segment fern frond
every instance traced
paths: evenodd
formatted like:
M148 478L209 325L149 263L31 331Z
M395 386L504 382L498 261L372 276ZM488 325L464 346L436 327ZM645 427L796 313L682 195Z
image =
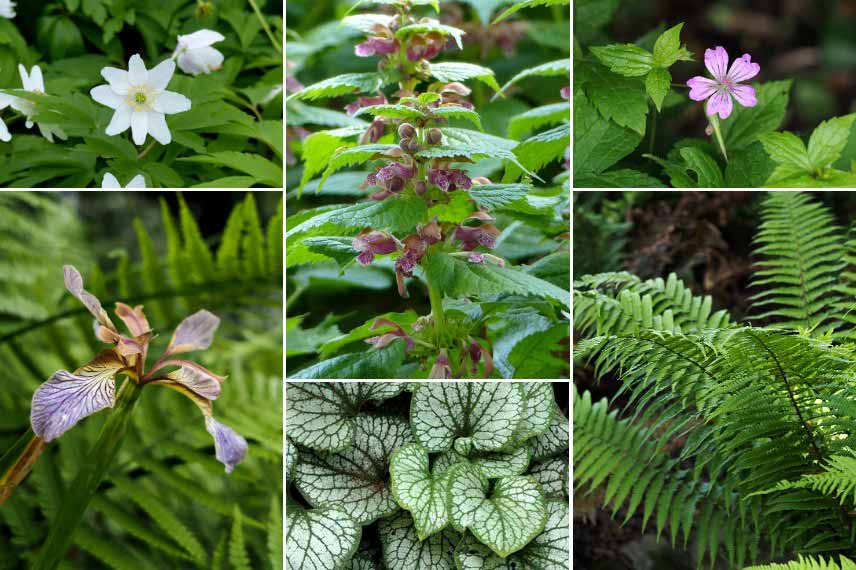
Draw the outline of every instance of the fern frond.
M785 563L780 563L749 567L744 570L856 570L856 563L842 555L837 563L832 559L826 560L821 558L807 557L800 556L798 560Z
M841 300L838 277L845 265L842 229L836 225L832 213L824 206L811 198L808 194L796 192L771 192L762 204L762 223L755 239L759 270L754 271L751 286L763 289L751 297L756 320L769 319L782 328L806 330L818 336L838 326L840 320L834 313Z
M830 457L822 473L802 475L800 479L793 481L783 480L773 488L765 492L784 491L794 489L809 489L838 499L841 505L846 505L851 509L856 503L856 454L852 450L849 455L838 455Z
M229 561L232 570L251 570L250 562L247 556L242 523L242 514L240 508L236 505L234 508L233 525L229 543Z

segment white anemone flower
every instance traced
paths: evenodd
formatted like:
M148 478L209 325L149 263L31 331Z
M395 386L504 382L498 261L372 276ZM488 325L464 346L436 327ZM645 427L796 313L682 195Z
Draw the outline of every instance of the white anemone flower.
M11 141L11 135L9 132L7 127L2 119L0 119L0 141L7 142Z
M101 188L104 189L139 188L146 188L145 180L142 175L138 175L131 179L127 185L123 187L115 176L110 173L106 173L103 178Z
M182 94L165 90L175 71L175 62L170 59L165 60L152 69L147 71L142 58L136 54L130 58L128 71L109 67L101 69L101 75L108 81L109 85L99 85L91 90L91 96L97 102L116 110L106 130L106 135L117 135L131 128L133 141L137 145L143 145L148 134L162 144L167 146L171 141L171 135L164 115L183 112L191 109L191 101Z
M26 99L9 95L0 95L0 110L8 105L20 112L26 117L26 127L31 129L34 123L32 118L36 110L36 102ZM29 74L24 66L19 63L18 68L24 90L34 93L46 93L42 72L39 66L33 66ZM39 122L37 125L42 135L50 142L54 142L54 135L63 140L67 140L67 136L60 126L53 124L47 124Z
M15 10L16 2L9 0L0 0L0 16L9 19L15 18L16 14Z
M172 57L177 60L178 65L182 71L193 75L206 74L221 69L224 58L223 54L211 46L215 43L223 41L225 37L218 32L204 29L187 35L179 35L177 46Z

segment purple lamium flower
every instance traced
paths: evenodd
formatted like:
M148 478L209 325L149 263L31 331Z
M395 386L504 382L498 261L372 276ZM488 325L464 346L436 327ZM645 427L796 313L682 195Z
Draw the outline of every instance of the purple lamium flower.
M433 168L428 170L428 181L446 192L458 189L470 189L472 185L472 181L463 170L454 169Z
M494 225L487 223L482 223L479 225L473 226L461 225L456 228L454 237L462 242L462 251L471 251L480 245L490 249L494 247L496 243L496 238L500 233L498 229ZM493 221L493 218L484 212L478 211L469 216L467 219L479 220L481 222L486 222ZM484 261L484 257L472 259L472 255L469 260L478 263Z
M388 39L380 37L370 37L368 40L355 46L355 54L360 57L369 57L375 55L387 55L395 52L399 49L398 41L394 39Z
M446 41L443 35L438 33L429 33L427 34L416 34L412 36L409 44L406 50L406 56L409 61L414 62L424 59L429 60L437 56L446 47Z
M353 248L360 253L357 259L360 264L365 265L370 264L374 259L375 254L388 254L397 250L398 246L397 242L394 237L384 232L367 229L352 239Z
M120 333L97 298L83 288L83 279L78 270L71 266L64 266L66 289L83 303L96 320L95 332L98 339L114 346L103 350L89 362L73 372L60 369L35 391L32 399L31 422L34 433L46 442L56 439L86 417L104 409L114 407L117 378L121 373L129 377L125 381L144 385L149 383L171 388L189 398L202 410L207 429L215 439L216 458L226 465L227 474L246 456L247 440L213 418L213 402L221 393L221 384L225 379L193 361L172 358L175 354L206 349L211 345L220 319L208 311L201 310L186 318L178 325L166 350L147 373L145 369L147 351L153 333L141 306L132 307L123 303L117 303L116 314L126 326L131 336Z
M386 104L387 100L384 94L381 94L376 97L358 97L357 101L351 103L345 106L345 110L348 115L354 115L360 108L384 104Z
M705 64L713 79L700 76L693 77L686 83L691 89L689 94L690 98L696 101L708 100L706 111L707 115L711 116L717 114L723 119L729 118L733 108L732 97L741 105L745 107L754 107L757 103L756 93L753 87L739 84L756 76L760 70L759 64L751 62L751 57L748 53L734 60L729 70L728 67L729 56L723 47L719 46L714 49L706 49L705 54Z
M393 161L381 168L376 172L370 174L365 178L364 187L371 186L378 186L382 189L374 194L370 197L375 200L381 200L391 195L403 191L407 181L416 176L418 169L415 164L406 164Z
M378 348L383 348L387 346L397 339L401 338L405 340L406 344L405 352L410 352L413 348L415 343L412 337L406 333L400 325L386 318L377 318L370 327L371 331L384 326L392 327L394 330L386 333L382 335L373 337L366 339L366 342L373 345Z
M448 379L452 378L452 372L449 359L446 353L445 349L441 349L429 373L429 378L434 379Z

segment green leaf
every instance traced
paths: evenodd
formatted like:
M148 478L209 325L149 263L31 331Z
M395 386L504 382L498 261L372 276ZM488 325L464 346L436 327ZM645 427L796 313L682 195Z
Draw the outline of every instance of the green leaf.
M680 34L684 24L680 23L661 34L655 42L653 50L653 64L662 68L668 68L679 60L684 61L692 61L692 57L689 51L681 45Z
M442 530L449 524L449 518L446 503L446 479L441 475L434 475L430 472L428 452L419 443L411 443L400 448L392 457L389 466L393 496L400 506L411 513L419 541L424 540Z
M649 108L645 91L645 86L640 78L632 77L625 77L611 72L603 66L594 64L579 67L577 71L585 85L585 90L590 100L605 119L610 120L621 126L630 128L641 135L645 134L647 115Z
M539 76L543 77L552 76L563 76L568 77L570 74L570 59L567 58L545 63L531 68L525 69L514 76L498 90L501 93L511 86L526 78Z
M575 187L582 188L661 188L667 187L663 182L646 173L637 170L627 169L620 169L596 174L574 177ZM747 185L753 187L753 185Z
M302 90L288 96L287 101L296 99L301 100L311 100L334 97L350 93L371 92L377 91L388 82L384 75L374 72L367 73L348 73L332 77L306 87Z
M519 475L526 471L530 460L530 452L528 446L522 446L509 451L491 452L471 451L466 455L461 454L453 448L441 453L436 459L433 465L435 474L444 473L453 466L459 463L468 463L479 467L483 475L488 479Z
M515 368L510 359L511 351L526 337L548 330L553 324L551 320L529 307L509 309L491 318L488 323L488 329L491 333L494 363L504 378L515 378Z
M423 260L423 268L429 281L448 297L473 297L490 298L505 294L527 295L555 300L565 306L570 306L570 293L546 281L509 267L500 267L488 263L478 264L443 253L436 253Z
M290 377L297 379L366 379L395 377L398 369L403 364L405 353L405 344L403 340L396 340L391 344L383 349L373 348L367 351L343 355L320 361L316 364L293 373Z
M310 452L301 455L301 461L297 465L294 482L301 494L313 507L340 506L359 524L365 525L399 510L388 485L386 466L396 450L405 446L412 440L408 423L403 419L394 417L356 416L353 421L353 438L351 447L337 453L322 453Z
M330 159L322 177L318 184L317 190L320 190L329 176L338 170L345 167L363 163L372 159L393 148L398 148L398 145L386 144L369 144L349 148L341 149L334 153Z
M411 421L414 438L429 452L447 451L454 444L471 445L473 449L483 451L499 450L511 440L524 408L524 395L520 385L508 383L429 383L421 385L411 401Z
M642 135L614 123L603 118L581 90L576 90L574 94L574 150L573 155L574 177L585 175L599 174L632 152L642 140Z
M823 122L815 129L810 138L808 146L808 158L814 169L819 170L830 167L838 159L847 143L853 122L856 117L856 113L839 117L835 117Z
M527 8L541 6L558 6L570 4L570 0L524 0L521 2L517 2L512 6L507 9L492 22L492 25L497 23L520 10Z
M736 155L735 151L746 147L758 140L761 135L774 131L780 127L784 119L787 109L792 80L774 81L754 85L758 102L755 107L746 107L735 105L732 114L727 121L721 121L721 129L726 147L732 157Z
M333 506L320 509L306 510L294 503L289 503L286 512L286 567L290 570L328 570L342 567L351 557L359 545L361 534L361 527L343 509Z
M279 188L283 187L283 172L280 166L259 155L230 151L222 151L205 155L182 158L178 160L228 167L247 174L253 177L257 183Z
M347 206L326 211L311 217L286 231L286 238L300 235L305 233L337 228L346 229L362 229L366 227L371 227L395 233L411 230L417 223L422 222L427 214L427 207L423 198L415 195L404 195L397 197L391 197L381 201L362 202Z
M353 445L354 435L354 415L365 402L374 400L379 401L394 397L403 390L404 384L386 383L299 383L288 383L286 393L286 423L289 424L287 437L294 442L314 450L333 452L344 450Z
M464 119L472 123L482 131L482 126L479 114L474 110L459 106L442 106L431 111L432 116L446 119L459 118Z
M424 19L417 23L404 26L398 29L395 34L397 38L402 39L412 34L419 33L439 33L445 36L452 36L459 50L463 49L462 37L466 32L458 28L440 23L439 21L432 19Z
M549 428L542 434L532 439L528 443L532 451L532 461L540 461L561 454L568 450L570 438L568 419L557 409L555 409Z
M394 313L392 312L381 314L371 318L362 325L350 330L348 333L331 339L320 347L320 354L322 358L327 358L346 345L372 337L384 334L394 329L386 324L375 329L370 328L377 319L387 319L400 325L406 329L412 325L417 319L416 314L412 309L401 313Z
M303 244L306 245L311 252L319 254L336 261L339 266L343 267L354 260L358 254L353 245L353 238L345 237L319 236L321 237L311 237L303 239ZM290 266L287 261L287 267Z
M570 113L570 104L566 102L562 102L533 108L525 112L512 117L508 124L508 137L515 139L519 139L528 132L539 128L543 126L559 123L567 120Z
M428 219L437 218L439 222L445 222L459 224L465 220L475 209L473 204L466 192L455 191L451 193L448 203L438 203L429 208L428 213Z
M665 171L670 177L672 185L679 188L699 188L720 187L724 186L724 180L722 172L716 160L699 148L693 147L683 147L678 150L678 155L682 158L682 162L663 160L654 157L650 157L663 166Z
M563 124L533 136L520 143L513 151L519 161L507 166L503 182L509 182L520 177L522 173L518 165L522 164L525 171L538 172L547 164L561 159L570 144L570 125Z
M250 562L247 554L243 531L242 517L242 513L238 505L234 505L234 509L232 530L229 543L229 556L230 566L232 570L250 570Z
M595 46L590 48L591 52L606 66L615 73L629 77L640 77L649 73L654 65L653 55L646 50L634 44L612 44L605 46Z
M422 158L444 158L460 160L465 159L472 160L482 158L499 158L511 162L514 166L535 178L541 180L537 175L522 164L515 153L496 147L491 148L468 146L458 144L452 145L443 144L427 147L417 152L416 156Z
M670 89L672 77L670 73L667 69L660 67L655 67L647 76L645 82L645 87L648 94L654 103L658 111L661 111L663 102Z
M359 116L364 114L401 119L424 119L426 115L414 107L398 104L380 104L360 108L353 116Z
M761 136L760 140L766 152L777 165L767 183L772 183L801 175L812 174L812 165L805 145L801 139L792 133L788 132L773 132Z
M525 198L533 189L532 185L521 183L515 183L513 184L496 184L474 185L468 192L471 198L480 206L492 210L503 208L525 200Z
M536 463L530 468L529 473L541 487L547 499L564 499L567 491L569 464L566 457L555 457L542 462Z
M481 66L469 63L459 62L442 62L438 63L428 63L428 71L430 75L443 82L463 81L474 78L481 81L498 92L500 91L499 86L491 69Z
M550 500L546 504L548 516L544 531L537 536L523 549L504 559L499 557L471 537L465 537L462 544L454 551L458 570L514 570L518 569L535 570L561 570L569 567L569 509L566 502Z
M271 499L270 515L268 521L267 527L268 535L268 557L270 564L272 570L282 570L284 557L283 546L283 521L281 509L281 496L275 494Z
M449 471L448 503L452 524L459 531L469 530L477 539L501 557L505 557L521 549L544 530L548 515L544 497L539 485L532 478L523 476L506 477L498 479L491 486L478 467L467 464L459 464Z
M382 545L384 568L391 570L407 570L420 569L443 570L455 570L455 565L448 553L454 551L458 539L452 531L444 531L422 540L418 537L411 518L407 512L402 513L380 520L378 526L380 538Z

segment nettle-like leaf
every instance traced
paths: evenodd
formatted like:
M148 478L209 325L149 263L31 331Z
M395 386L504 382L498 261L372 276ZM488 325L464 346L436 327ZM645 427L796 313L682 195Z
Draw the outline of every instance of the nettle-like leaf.
M547 164L561 158L570 143L570 128L569 124L563 124L533 136L520 143L513 151L519 162L527 169L537 172ZM515 163L507 168L503 181L509 182L520 177L522 173Z
M446 501L447 491L445 474L432 474L429 465L429 455L423 446L417 443L411 443L400 448L393 456L390 462L390 472L393 496L399 505L411 513L417 536L420 541L444 529L450 523Z
M286 567L290 570L327 570L339 568L348 561L358 547L362 530L359 524L342 509L334 506L317 509L304 509L295 503L289 503L287 510L286 539Z
M569 507L564 501L547 501L546 506L548 515L544 530L521 550L505 558L499 557L488 548L469 536L465 537L456 550L455 557L459 570L564 570L568 569L569 533Z
M458 49L463 49L462 37L466 32L458 28L443 24L435 20L427 19L424 21L407 25L400 28L396 31L396 37L402 39L412 34L421 33L439 33L445 36L453 36Z
M511 86L527 78L541 76L539 77L561 76L568 77L570 74L570 68L571 64L570 59L563 59L549 62L530 68L528 68L518 73L509 80L499 91L503 92Z
M465 81L469 79L478 79L499 93L501 91L497 82L493 71L488 68L474 64L461 62L441 62L439 63L428 63L428 70L431 76L441 81L447 82L460 81Z
M529 131L537 129L543 126L559 123L568 119L570 111L570 105L566 102L562 102L536 107L525 112L512 117L508 124L508 136L516 140Z
M367 73L349 73L329 78L308 86L301 90L289 96L287 100L311 100L334 97L350 93L367 92L374 92L380 89L387 81L385 77L378 73L371 72Z
M428 452L447 451L453 444L467 446L480 451L493 451L501 449L510 441L516 430L525 407L525 397L522 386L516 383L429 383L420 387L414 395L411 406L411 418L414 437Z
M479 467L468 464L460 464L451 468L448 474L448 507L453 527L460 531L468 530L480 541L502 558L521 549L544 529L547 518L546 503L540 486L533 478L523 476L503 477L491 482L482 473Z
M409 426L405 420L395 417L358 416L352 420L353 436L351 445L346 449L337 453L311 452L302 455L296 469L294 482L303 497L316 508L333 505L342 507L358 524L365 525L377 519L394 513L398 507L387 484L387 465L394 452L411 440Z
M398 395L405 387L401 384L379 383L307 383L288 383L286 391L286 421L288 425L288 436L292 441L314 450L335 452L346 449L352 445L354 440L354 420L363 404L371 400L384 400Z
M379 116L400 119L423 119L427 116L418 109L410 106L399 104L380 104L363 107L355 112L353 116L358 116L368 114L375 116Z
M381 542L383 546L383 556L385 567L389 570L410 570L415 569L448 570L455 570L454 554L457 538L452 531L448 530L436 533L425 539L420 539L409 513L403 512L381 520L379 524L379 531Z

